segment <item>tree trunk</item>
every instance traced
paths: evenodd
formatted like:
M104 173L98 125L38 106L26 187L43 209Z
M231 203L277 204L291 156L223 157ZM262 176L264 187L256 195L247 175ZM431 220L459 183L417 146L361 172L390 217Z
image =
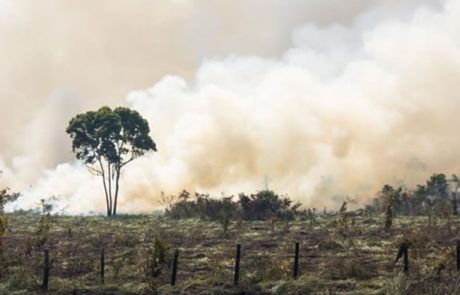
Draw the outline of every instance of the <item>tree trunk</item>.
M117 205L118 196L119 190L119 184L120 172L121 168L119 166L114 170L116 171L115 188L114 204L113 211L113 215L116 215Z
M112 164L108 163L108 192L110 204L111 211L111 215L113 215L113 208L112 187L112 172L111 165Z
M109 180L109 191L110 209L112 217L114 214L115 216L114 211L115 211L114 209L113 198L112 187L114 175L113 173L114 173L112 164L108 163L107 165L109 173L108 182Z
M105 170L103 165L101 159L99 159L99 163L100 163L102 177L104 189L106 199L107 215L107 216L111 216L111 205L109 202L109 196L107 188L105 173Z

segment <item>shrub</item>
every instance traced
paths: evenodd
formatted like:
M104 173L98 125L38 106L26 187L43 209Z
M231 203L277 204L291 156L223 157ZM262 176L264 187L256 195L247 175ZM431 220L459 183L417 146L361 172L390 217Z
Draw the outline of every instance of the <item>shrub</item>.
M244 194L240 194L238 200L234 201L232 196L223 196L220 198L211 198L209 195L196 193L192 198L189 192L184 191L176 197L163 198L166 202L168 206L165 213L168 217L176 219L187 218L197 218L220 221L233 219L252 220L268 220L272 219L291 220L295 218L298 214L297 210L300 206L300 203L295 203L287 197L281 197L272 191L265 190L249 196Z
M400 215L418 215L439 216L444 216L447 208L450 214L457 214L457 201L456 197L457 191L460 185L459 178L455 175L448 179L445 174L434 174L423 184L416 185L414 189L409 189L403 186L397 187L392 187L391 185L385 184L371 204L366 206L366 211L372 213L383 213L387 216L386 221L386 228L391 228L391 223L390 216L393 217ZM450 189L448 184L454 184L454 190Z
M148 258L145 265L145 275L146 281L149 286L152 290L156 290L161 284L165 279L165 275L164 270L169 268L172 260L170 253L170 246L158 237L156 237L152 247L149 251Z
M240 194L239 198L239 202L242 212L242 218L246 220L266 220L275 216L277 219L290 220L294 219L297 210L300 206L300 203L295 203L287 197L281 197L272 191L270 190L264 190L250 196L250 197L244 194Z
M170 197L168 201L169 202L168 207L166 210L166 216L176 219L187 218L197 218L213 220L222 220L226 218L235 218L238 214L238 204L232 201L233 196L227 197L224 196L219 199L212 199L209 195L205 194L196 193L194 198L191 197L189 192L184 190L176 197Z

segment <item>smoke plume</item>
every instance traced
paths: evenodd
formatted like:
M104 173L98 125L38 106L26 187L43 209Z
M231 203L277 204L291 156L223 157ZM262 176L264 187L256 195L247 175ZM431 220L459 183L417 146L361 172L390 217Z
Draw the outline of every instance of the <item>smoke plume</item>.
M22 192L23 196L12 208L32 208L40 198L56 196L69 213L98 212L104 208L101 182L73 159L65 129L68 120L77 113L104 105L125 105L137 110L148 120L159 151L137 160L127 167L122 177L120 210L127 212L149 211L157 207L160 193L172 194L184 190L229 194L261 190L264 177L268 177L270 188L289 195L307 206L336 206L337 200L346 195L357 198L359 205L369 200L384 183L413 185L434 172L458 173L460 137L456 128L460 122L460 5L454 1L318 1L283 0L255 1L134 1L130 4L110 1L60 3L45 1L36 4L4 1L0 31L10 42L0 44L0 63L8 65L0 74L1 100L0 121L3 127L0 133L0 166L4 173L0 181Z

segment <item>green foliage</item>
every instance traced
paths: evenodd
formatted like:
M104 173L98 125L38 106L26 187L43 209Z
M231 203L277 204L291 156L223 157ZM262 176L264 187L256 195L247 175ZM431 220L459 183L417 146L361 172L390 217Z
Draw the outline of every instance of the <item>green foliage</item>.
M105 106L95 112L91 111L78 115L71 120L66 131L72 138L72 147L78 159L82 160L86 164L93 164L101 159L121 165L138 156L143 155L145 151L152 150L156 151L156 145L149 136L150 129L147 121L141 117L138 112L123 107L119 107L113 110Z
M177 197L171 196L166 202L168 207L166 210L165 215L171 218L179 219L184 218L199 218L207 220L214 220L221 221L233 218L237 216L238 207L236 203L232 201L233 196L228 197L224 196L218 199L216 198L212 198L207 194L195 193L194 197L191 197L190 193L184 190Z
M163 198L167 204L166 212L166 216L177 219L186 218L197 218L221 221L223 225L231 219L254 220L270 220L274 221L278 219L285 220L293 220L297 214L297 210L300 205L299 203L293 204L292 200L286 197L281 197L272 191L261 191L256 194L248 196L240 193L238 201L233 201L233 196L223 196L220 198L211 198L209 195L196 193L195 197L191 197L189 192L183 191L179 196L175 197Z
M266 220L275 217L279 219L287 220L293 220L299 207L300 207L300 203L293 204L293 201L287 197L281 197L271 190L263 190L249 196L242 194L239 195L239 204L241 208L243 220Z
M417 185L414 189L409 189L403 186L396 187L386 184L380 191L372 204L366 207L367 211L373 213L384 213L386 216L386 227L391 226L389 218L390 216L394 217L400 215L423 215L445 217L447 211L456 214L457 210L456 192L459 188L459 180L455 174L449 180L445 174L440 173L431 175L424 184ZM453 184L453 192L449 188L449 183ZM452 194L452 198L448 197Z
M414 193L418 198L422 200L422 210L424 209L428 215L432 215L435 213L440 213L446 205L450 203L448 196L448 181L445 174L434 174L427 180L425 185L419 185Z
M156 151L156 145L149 135L150 129L147 121L137 112L124 107L118 107L113 110L106 106L96 111L91 111L78 115L71 119L66 131L72 139L72 148L76 155L77 159L81 160L88 166L90 170L102 176L106 196L107 210L108 215L116 215L119 186L119 179L122 168L127 164L148 151ZM114 191L111 190L114 185Z
M447 179L445 174L433 174L430 178L426 183L426 189L429 194L433 195L438 197L445 198L448 196L448 184Z

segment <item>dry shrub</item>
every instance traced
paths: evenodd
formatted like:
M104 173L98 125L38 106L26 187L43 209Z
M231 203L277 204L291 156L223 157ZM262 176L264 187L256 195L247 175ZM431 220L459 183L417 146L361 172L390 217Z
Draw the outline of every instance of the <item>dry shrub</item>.
M351 259L338 258L334 257L330 257L323 266L323 270L321 272L322 277L334 280L343 280L353 278L359 280L366 280L376 275L375 271L377 267L369 267L369 263L363 263L365 262L355 258Z
M256 282L273 281L281 280L283 278L289 273L289 265L285 261L281 261L269 256L265 255L259 255L253 259L252 263L256 270L254 274L254 279Z
M420 228L415 228L417 229L412 229L407 231L403 233L403 235L398 237L395 242L395 248L399 247L402 243L406 242L409 248L410 254L413 258L417 258L422 257L425 252L430 248L430 244L432 239L428 232Z
M145 278L146 282L151 289L155 291L160 286L165 283L166 277L165 270L169 270L172 259L171 255L170 246L164 241L158 237L156 237L151 248L149 250L148 257L146 262L144 266Z
M456 250L454 247L450 247L446 249L439 255L434 259L429 259L426 266L423 270L423 272L429 275L439 276L443 270L450 270L450 271L454 270L455 261L456 255Z
M341 250L345 249L344 245L334 240L329 238L324 238L326 239L322 239L318 244L318 249L322 251Z

